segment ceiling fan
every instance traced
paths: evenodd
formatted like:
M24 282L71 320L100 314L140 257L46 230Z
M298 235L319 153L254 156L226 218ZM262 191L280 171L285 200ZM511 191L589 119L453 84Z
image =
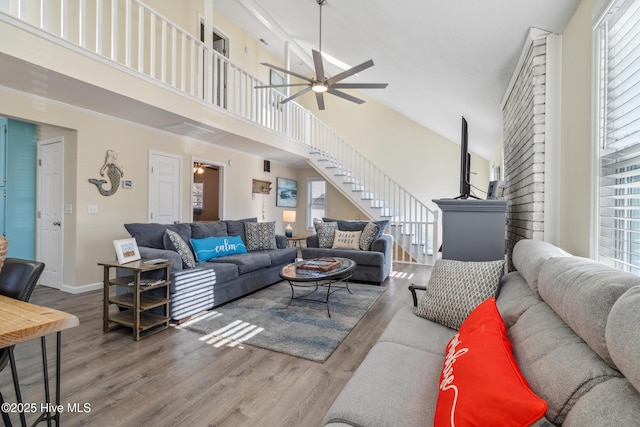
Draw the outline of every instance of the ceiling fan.
M374 65L372 60L367 61L331 77L325 75L321 50L322 38L322 7L326 2L326 0L316 0L320 8L319 43L319 50L312 50L315 73L315 79L304 76L281 67L266 63L261 64L273 69L289 74L307 82L306 83L270 85L255 86L255 88L278 88L300 86L308 86L279 103L283 104L290 101L310 91L314 91L319 110L325 110L323 94L328 93L358 104L364 103L365 101L342 91L338 89L383 89L387 87L388 83L339 83L343 80Z

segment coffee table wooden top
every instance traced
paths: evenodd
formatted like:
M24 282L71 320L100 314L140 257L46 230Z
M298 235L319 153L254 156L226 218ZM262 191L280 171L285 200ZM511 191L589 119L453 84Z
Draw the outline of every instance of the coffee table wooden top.
M309 260L303 260L289 264L283 267L280 272L280 277L285 280L300 282L314 282L324 280L334 280L344 278L351 275L351 274L356 268L356 263L351 259L339 257L330 257L330 258L340 262L340 265L328 271L322 271L310 270L298 268L299 266Z

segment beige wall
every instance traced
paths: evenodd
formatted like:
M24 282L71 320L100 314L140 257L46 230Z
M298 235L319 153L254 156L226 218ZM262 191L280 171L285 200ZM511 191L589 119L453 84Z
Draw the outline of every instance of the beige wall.
M583 0L563 33L562 83L561 178L561 208L560 245L566 250L578 256L590 256L591 205L592 169L592 115L591 104L592 82L592 13L599 0Z
M360 106L331 95L325 95L325 111L318 111L313 96L302 96L300 102L332 128L345 140L411 193L434 209L433 199L456 197L459 193L460 141L453 142L373 100L362 93L356 93L358 97L367 101ZM485 198L489 180L489 161L473 153L474 136L472 121L469 125L469 148L472 153L471 168L472 174L471 183L482 191L473 190L480 198ZM460 127L461 116L451 117L452 126Z
M64 271L63 283L67 289L100 282L102 273L96 262L114 258L112 240L129 237L122 224L133 222L147 222L148 208L148 159L150 150L182 156L182 221L190 221L191 215L189 194L192 170L192 156L225 165L223 175L225 190L223 218L230 219L256 216L262 221L276 221L278 230L282 229L282 208L275 207L275 190L268 195L251 195L252 178L275 181L276 175L296 180L298 171L294 168L273 162L271 173L263 172L263 159L247 154L103 116L14 92L0 91L0 115L12 117L40 124L38 137L44 139L63 136L65 141L65 186L64 203L72 205L73 213L64 217L65 224ZM94 185L88 182L88 178L98 178L108 149L116 151L123 166L125 178L133 182L133 189L120 189L112 196L101 196ZM87 214L87 207L90 203L98 206L98 214Z

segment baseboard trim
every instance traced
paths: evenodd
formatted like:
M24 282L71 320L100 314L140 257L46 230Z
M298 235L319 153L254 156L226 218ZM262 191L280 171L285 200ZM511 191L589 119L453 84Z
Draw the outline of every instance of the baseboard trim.
M78 294L92 291L100 289L103 289L103 285L104 284L101 282L90 284L78 286L62 285L60 289L61 291L72 294Z

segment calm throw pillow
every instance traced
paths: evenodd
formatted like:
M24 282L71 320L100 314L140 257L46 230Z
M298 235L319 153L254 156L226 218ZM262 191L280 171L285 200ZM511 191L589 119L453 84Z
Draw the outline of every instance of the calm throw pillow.
M344 231L336 230L334 236L332 248L339 249L352 249L359 250L360 246L360 239L362 232L360 231Z
M374 240L378 233L380 227L377 223L369 222L364 228L361 235L360 239L359 246L361 250L369 251Z
M338 228L337 222L323 222L316 224L316 232L318 236L319 244L319 248L332 248L335 232Z
M504 261L468 262L438 259L435 263L428 283L415 312L418 316L423 317L454 329L458 329L470 313L482 302L488 298L496 295L503 269Z
M262 250L277 249L277 245L275 235L275 221L271 222L264 222L260 223L244 222L247 248L248 251Z
M198 239L191 239L190 241L197 259L200 262L229 255L236 254L246 253L247 251L246 247L240 236L212 237L214 236Z
M439 391L434 420L434 426L489 426L514 427L529 426L544 416L548 405L530 389L513 356L510 342L506 335L504 322L496 306L495 298L490 298L478 306L468 317L446 347L446 357L440 378Z
M163 241L165 249L170 250L176 251L180 255L183 264L183 268L194 268L196 264L196 261L192 252L188 245L178 233L172 230L167 229L164 233Z

